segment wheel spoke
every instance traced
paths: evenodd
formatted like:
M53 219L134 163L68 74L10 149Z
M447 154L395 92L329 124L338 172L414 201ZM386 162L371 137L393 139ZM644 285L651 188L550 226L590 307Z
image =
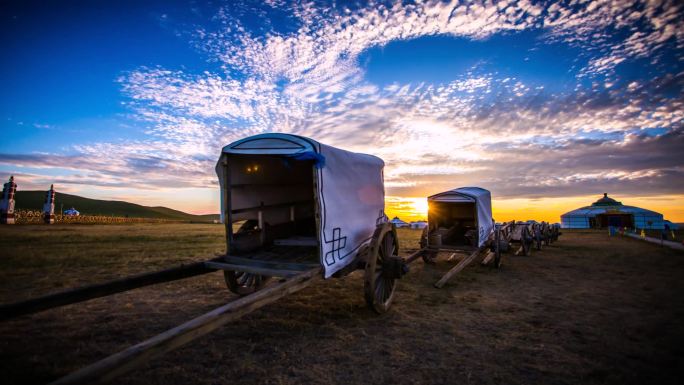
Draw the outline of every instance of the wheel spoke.
M237 276L237 282L239 286L244 286L247 281L249 277L244 273L235 273L240 275Z
M383 279L383 288L382 301L383 305L385 303L388 296L389 290L390 289L387 283L388 283L386 279L384 277Z
M375 296L376 300L378 300L382 298L383 285L382 284L382 279L380 279L375 281Z
M391 296L394 289L395 281L392 279L387 279L386 281L387 290L387 294L385 298L385 301L389 300L389 299Z
M387 298L388 290L387 279L383 278L383 289L381 301L383 303L385 302Z

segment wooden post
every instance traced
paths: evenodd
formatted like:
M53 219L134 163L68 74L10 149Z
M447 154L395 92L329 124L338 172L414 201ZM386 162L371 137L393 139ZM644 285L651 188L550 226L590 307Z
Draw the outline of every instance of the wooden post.
M259 209L258 214L258 224L260 231L260 244L263 246L265 243L266 236L265 232L263 216L263 211Z
M191 341L209 333L231 321L239 318L279 299L305 288L322 277L321 268L316 268L302 273L281 283L265 288L250 295L243 297L213 310L185 323L79 370L59 379L51 384L90 384L110 382L116 377L126 373L156 357L173 350Z
M231 248L233 235L232 222L232 211L231 209L232 205L231 198L232 200L231 194L232 184L230 170L228 166L227 156L224 156L223 163L225 170L224 178L225 184L223 191L223 199L224 203L223 212L223 216L225 229L226 245L226 253L227 255L231 253Z
M54 205L55 193L54 189L54 185L51 185L50 190L47 191L45 200L43 208L43 215L44 223L49 224L55 224Z
M437 288L442 288L450 279L453 276L465 268L469 264L486 249L478 249L470 255L462 260L455 266L450 270L436 283L433 285Z

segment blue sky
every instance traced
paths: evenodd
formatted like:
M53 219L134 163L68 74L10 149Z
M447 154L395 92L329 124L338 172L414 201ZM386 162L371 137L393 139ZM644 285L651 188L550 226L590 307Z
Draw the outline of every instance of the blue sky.
M127 199L146 204L163 204L189 211L215 212L217 203L213 164L222 146L243 136L270 131L294 132L343 148L372 153L385 159L388 196L418 197L460 185L482 185L501 198L541 199L599 194L608 189L630 196L681 197L684 186L684 163L678 149L684 144L682 98L684 30L681 5L677 1L627 2L589 1L539 2L406 2L302 3L275 0L263 2L133 2L45 2L17 1L0 4L0 42L2 50L0 89L0 178L15 173L21 187L33 190L56 182L65 191L98 197Z
M1 142L0 151L11 151L10 147L20 146L27 151L52 151L57 146L68 151L68 146L73 142L142 138L141 127L125 115L130 112L124 105L117 78L125 72L144 66L163 66L167 68L202 69L207 62L181 37L168 20L171 14L182 14L187 7L170 5L166 2L98 2L95 6L89 2L40 2L22 1L3 5L1 31L3 51L11 53L3 57L0 75L3 91L0 95L0 113L4 119L2 125L10 134L11 141Z

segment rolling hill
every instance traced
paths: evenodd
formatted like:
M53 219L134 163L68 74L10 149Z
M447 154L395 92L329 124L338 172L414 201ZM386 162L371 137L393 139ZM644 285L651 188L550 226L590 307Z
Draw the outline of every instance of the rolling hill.
M56 192L55 199L55 213L59 212L61 207L65 210L72 207L76 208L82 215L100 215L145 218L155 218L199 222L210 222L219 218L219 214L195 215L161 206L153 207L145 206L122 201L113 201L92 199L79 196ZM43 203L45 198L46 191L17 191L15 197L16 209L35 210L42 210Z

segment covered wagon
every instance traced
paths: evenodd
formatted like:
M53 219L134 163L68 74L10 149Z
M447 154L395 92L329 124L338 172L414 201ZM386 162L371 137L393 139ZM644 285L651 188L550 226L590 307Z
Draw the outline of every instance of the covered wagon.
M478 187L463 187L430 196L428 200L428 225L425 232L426 244L428 248L448 250L453 249L460 250L480 248L486 245L494 229L494 222L492 218L491 201L491 195L489 191Z
M492 217L491 202L491 195L488 190L478 187L463 187L436 194L428 197L428 224L421 237L421 250L410 257L409 261L419 255L428 261L440 251L452 251L454 256L458 253L467 253L468 255L438 281L434 286L441 287L453 276L479 256L486 254L486 261L490 258L488 251L492 251L495 261L494 265L499 268L501 261L501 251L498 247L497 236L501 234Z
M369 305L378 312L386 311L394 297L395 279L400 277L404 267L398 255L398 243L394 227L388 223L384 210L383 161L374 156L346 151L300 136L284 134L262 134L239 140L224 147L216 169L221 189L221 218L226 227L227 254L222 265L228 287L237 294L247 294L260 289L272 274L292 274L308 268L320 268L324 278L344 275L358 268L366 269L365 296ZM272 271L257 267L272 267Z

